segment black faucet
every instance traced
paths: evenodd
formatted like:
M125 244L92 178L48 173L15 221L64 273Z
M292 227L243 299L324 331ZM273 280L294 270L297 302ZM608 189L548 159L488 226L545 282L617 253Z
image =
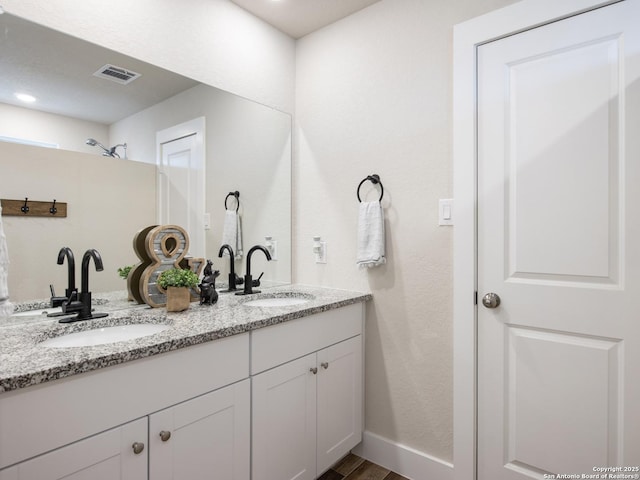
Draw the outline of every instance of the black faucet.
M103 265L101 257L97 250L91 249L84 252L81 269L81 291L79 296L79 300L72 300L71 298L61 306L64 313L73 313L78 312L78 316L74 317L61 319L59 323L68 323L83 320L106 317L108 313L98 313L92 314L91 293L89 290L89 264L92 257L97 271L103 271Z
M65 304L63 303L77 300L77 290L75 284L75 262L72 250L68 247L64 247L60 249L57 260L57 265L63 265L65 258L67 259L68 273L68 286L65 292L65 297L59 297L55 296L55 292L52 285L50 287L52 296L50 302L52 307L57 307Z
M234 253L232 248L229 244L225 244L220 247L218 254L218 258L222 258L224 250L228 251L230 259L230 272L228 276L228 287L226 291L236 291L236 278L234 262Z
M236 295L246 295L256 293L260 293L260 290L252 290L253 282L251 274L251 257L253 253L257 250L262 251L265 255L268 261L271 261L271 256L267 248L261 245L254 246L248 251L246 265L246 273L244 277L244 288L243 292L237 292Z

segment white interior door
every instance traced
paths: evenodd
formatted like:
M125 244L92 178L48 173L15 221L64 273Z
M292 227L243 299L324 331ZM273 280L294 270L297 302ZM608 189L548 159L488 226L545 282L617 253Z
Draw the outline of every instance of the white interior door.
M195 257L206 258L204 225L205 201L204 187L205 183L204 134L204 119L198 119L157 133L158 163L158 173L159 177L158 188L158 212L160 224L168 224L179 225L187 231L190 241L189 255Z
M478 479L554 478L544 474L598 474L593 468L618 467L634 469L640 464L640 192L640 1L628 0L481 46L478 52ZM482 297L493 291L502 299L497 309L483 306Z

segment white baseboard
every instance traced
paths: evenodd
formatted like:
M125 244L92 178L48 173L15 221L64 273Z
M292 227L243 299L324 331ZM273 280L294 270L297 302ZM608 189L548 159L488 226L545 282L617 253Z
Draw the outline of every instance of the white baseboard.
M391 441L378 435L365 431L363 435L363 442L353 449L353 453L395 472L412 480L453 480L453 464L431 456L411 448Z

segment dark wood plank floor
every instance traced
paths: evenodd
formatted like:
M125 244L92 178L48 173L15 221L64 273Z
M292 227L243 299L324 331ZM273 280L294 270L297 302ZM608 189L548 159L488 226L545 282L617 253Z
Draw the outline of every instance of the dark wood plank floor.
M349 454L321 476L318 480L409 480L404 477L385 468L375 464L353 454Z

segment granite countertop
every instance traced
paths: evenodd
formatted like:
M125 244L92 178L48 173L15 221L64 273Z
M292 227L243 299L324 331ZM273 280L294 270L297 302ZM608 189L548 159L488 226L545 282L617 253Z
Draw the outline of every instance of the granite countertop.
M93 306L96 312L109 312L108 317L60 325L57 320L40 316L12 317L0 321L0 393L22 388L186 347L280 323L371 299L372 294L298 285L288 285L261 290L262 293L249 296L237 296L231 293L221 293L216 305L201 305L197 302L192 303L188 311L168 314L164 308L151 308L126 302L126 292L114 292L107 294L94 294ZM172 325L167 330L137 339L89 347L53 348L38 345L44 340L69 333L132 323L151 323ZM241 305L247 301L267 297L280 297L284 296L304 297L309 300L303 304L281 307L251 307ZM29 302L27 309L45 308L40 302Z

